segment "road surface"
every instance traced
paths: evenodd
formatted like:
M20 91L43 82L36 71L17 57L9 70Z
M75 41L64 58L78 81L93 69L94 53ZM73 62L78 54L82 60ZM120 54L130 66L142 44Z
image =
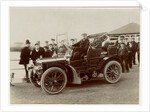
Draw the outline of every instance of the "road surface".
M13 104L138 104L139 102L139 69L138 65L134 65L132 70L131 68L130 73L123 73L122 76L121 80L117 83L113 84L107 84L104 80L104 79L93 81L89 81L85 82L81 85L68 85L62 92L62 93L55 95L48 95L47 93L43 92L41 88L34 87L31 83L27 83L23 82L21 83L16 83L14 87L10 86L10 103Z

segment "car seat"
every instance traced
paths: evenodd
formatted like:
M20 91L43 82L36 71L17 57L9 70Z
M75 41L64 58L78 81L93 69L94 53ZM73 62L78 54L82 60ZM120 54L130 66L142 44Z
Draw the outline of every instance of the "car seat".
M87 57L88 59L96 57L100 57L102 49L103 48L95 48L97 49L90 47L89 48L87 52Z

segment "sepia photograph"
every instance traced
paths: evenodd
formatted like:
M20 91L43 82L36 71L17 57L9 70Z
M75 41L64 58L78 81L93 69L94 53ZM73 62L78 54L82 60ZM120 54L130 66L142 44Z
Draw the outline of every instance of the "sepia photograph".
M10 85L10 104L139 104L140 95L139 97L140 65L140 14L141 8L138 6L129 6L115 7L110 7L9 7L9 26L10 48L10 55L9 59L10 67Z

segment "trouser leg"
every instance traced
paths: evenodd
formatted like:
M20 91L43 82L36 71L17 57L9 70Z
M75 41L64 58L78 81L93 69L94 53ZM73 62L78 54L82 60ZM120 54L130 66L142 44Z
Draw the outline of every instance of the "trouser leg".
M128 58L128 63L130 68L132 68L132 53L129 53Z
M132 56L133 60L133 64L135 64L135 56L136 52L133 52L133 58Z
M27 64L24 64L26 76L27 81L28 79L28 75Z
M138 53L138 61L140 64L140 53Z
M128 58L126 57L124 57L125 65L126 70L129 71L128 62Z
M122 72L124 73L125 72L124 61L122 55L120 58L122 62Z

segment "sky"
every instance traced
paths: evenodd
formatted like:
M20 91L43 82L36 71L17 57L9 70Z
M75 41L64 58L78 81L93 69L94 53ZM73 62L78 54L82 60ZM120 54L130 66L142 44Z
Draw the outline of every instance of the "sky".
M104 8L68 8L36 7L11 7L10 10L10 44L12 44L16 42L22 42L24 43L26 39L29 39L33 44L37 41L41 41L41 43L43 43L47 40L49 41L57 35L66 33L67 35L59 36L59 38L65 38L68 36L69 40L71 38L76 38L81 39L81 34L83 33L87 33L88 35L98 33L105 32L109 32L127 24L132 22L140 24L140 9L137 7L128 7L120 8L116 7Z

